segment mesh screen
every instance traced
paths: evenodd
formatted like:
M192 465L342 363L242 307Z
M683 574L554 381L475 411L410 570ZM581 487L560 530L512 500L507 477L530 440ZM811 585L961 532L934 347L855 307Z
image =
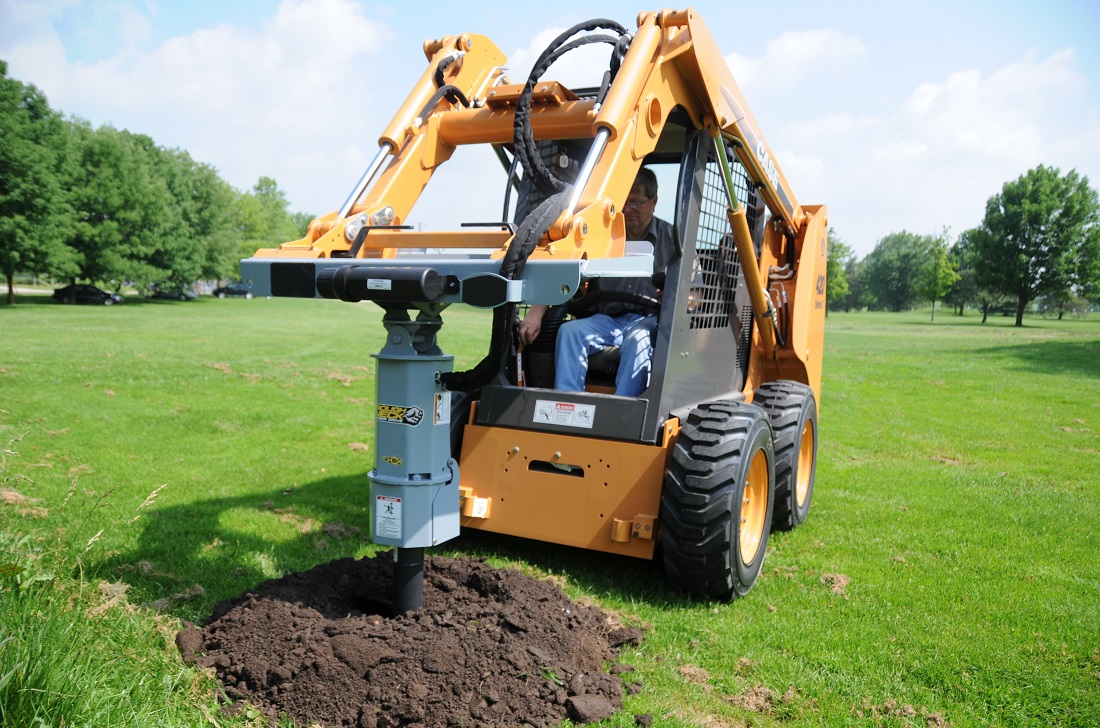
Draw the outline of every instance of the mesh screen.
M694 306L689 316L690 329L725 328L731 326L733 318L745 319L736 315L734 297L740 270L727 213L727 200L720 167L712 151L705 169L696 244L698 257L692 283ZM731 173L738 202L746 208L750 230L755 227L756 205L750 205L750 181L741 163L731 158ZM739 330L739 340L745 337ZM751 313L748 320L751 327Z

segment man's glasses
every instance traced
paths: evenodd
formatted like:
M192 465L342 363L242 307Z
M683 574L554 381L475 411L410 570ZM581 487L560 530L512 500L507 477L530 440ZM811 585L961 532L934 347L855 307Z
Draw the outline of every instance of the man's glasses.
M635 201L627 200L623 206L623 210L637 210L642 208L653 201L653 198L648 198L640 201Z

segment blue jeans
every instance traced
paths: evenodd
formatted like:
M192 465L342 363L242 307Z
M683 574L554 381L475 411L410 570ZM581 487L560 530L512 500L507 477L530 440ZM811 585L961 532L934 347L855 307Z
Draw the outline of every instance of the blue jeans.
M557 336L555 359L556 372L555 388L564 391L584 391L585 378L588 366L588 356L608 346L619 346L621 355L616 380L616 395L636 397L648 386L652 355L652 336L656 329L656 316L631 313L615 316L599 313L590 317L567 322L561 326Z

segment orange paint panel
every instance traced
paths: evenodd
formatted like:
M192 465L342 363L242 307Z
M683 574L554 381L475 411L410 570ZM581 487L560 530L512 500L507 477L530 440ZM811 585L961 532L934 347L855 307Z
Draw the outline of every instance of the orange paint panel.
M623 526L615 527L616 522L632 522L637 519L652 526L658 514L669 448L665 447L589 439L585 437L466 425L460 468L461 488L468 488L472 497L490 499L489 518L462 518L464 527L641 558L652 559L656 541L652 538L631 537L624 542L612 539L623 534Z

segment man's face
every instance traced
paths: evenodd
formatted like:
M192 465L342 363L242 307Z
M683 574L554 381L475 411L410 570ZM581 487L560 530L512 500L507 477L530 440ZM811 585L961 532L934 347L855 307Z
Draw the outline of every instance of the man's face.
M639 239L644 236L651 222L656 202L656 197L648 198L642 186L635 186L630 192L623 209L626 226L627 235L629 239Z

